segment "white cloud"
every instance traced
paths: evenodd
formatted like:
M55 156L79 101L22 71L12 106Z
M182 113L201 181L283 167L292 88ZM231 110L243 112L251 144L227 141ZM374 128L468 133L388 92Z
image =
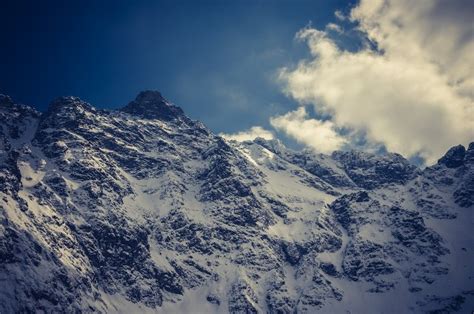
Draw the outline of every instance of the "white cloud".
M346 20L346 16L339 10L336 10L334 14L335 16L338 20L342 21Z
M474 120L473 103L474 79L473 75L474 53L472 10L473 4L467 1L362 0L350 13L350 18L366 38L377 47L378 51L366 47L356 52L343 51L326 32L307 27L298 33L297 37L306 41L313 57L309 60L304 60L294 69L283 68L279 76L285 84L286 92L301 103L314 105L316 111L329 114L332 118L331 131L335 127L349 127L356 132L364 132L370 142L384 144L388 150L399 152L407 156L419 154L430 163L440 157L450 146L460 143L466 144L474 138ZM310 143L307 132L294 130L293 136L300 136L300 141Z
M271 125L277 129L282 131L299 142L308 146L319 152L326 153L330 153L342 147L347 141L334 130L334 124L330 121L323 121L309 118L304 107L300 107L295 111L293 111L281 116L272 117L270 120Z
M270 140L274 138L274 136L272 132L265 129L259 126L254 126L249 129L250 130L242 131L237 133L231 134L220 133L219 135L224 138L228 140L235 140L240 142L245 141L250 141L255 139L259 137L268 140Z
M470 0L440 0L424 1L398 0L385 1L379 0L364 0L351 11L351 20L359 23L361 29L369 39L375 42L391 56L396 57L412 58L418 61L424 61L437 65L441 73L446 75L448 82L473 97L474 87L474 77L473 73L474 61L474 2Z
M333 23L328 23L326 26L326 30L333 31L339 33L343 33L343 30L341 26L337 24Z

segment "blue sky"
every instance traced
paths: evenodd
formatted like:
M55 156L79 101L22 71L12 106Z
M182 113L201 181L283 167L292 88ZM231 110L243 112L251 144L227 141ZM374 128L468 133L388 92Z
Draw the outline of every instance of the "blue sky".
M330 153L335 150L355 148L375 152L398 152L408 158L432 164L452 146L474 140L474 4L472 0L439 0L423 1L399 0L309 1L304 0L178 1L19 1L2 2L0 10L0 92L12 96L15 100L44 110L53 98L73 94L100 108L119 108L131 100L143 89L159 90L169 100L182 107L191 118L201 120L213 131L227 137L241 140L263 135L269 138L277 137L293 147L306 147L317 152Z
M265 0L215 1L13 1L8 4L3 3L0 12L2 47L0 51L0 92L11 95L16 100L44 110L53 98L64 95L78 96L98 107L115 108L125 104L141 90L154 89L161 91L164 96L184 109L189 116L202 121L216 132L233 132L257 125L268 127L268 118L273 115L285 113L297 105L285 96L275 78L278 68L295 64L309 53L305 44L294 40L296 32L310 22L317 28L335 20L334 10L349 10L350 3L346 1Z

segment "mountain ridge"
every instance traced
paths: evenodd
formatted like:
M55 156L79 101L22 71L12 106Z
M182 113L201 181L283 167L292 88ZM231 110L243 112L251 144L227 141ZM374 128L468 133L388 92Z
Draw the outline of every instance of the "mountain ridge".
M281 313L329 311L380 312L392 304L394 312L465 311L474 305L473 268L468 261L474 259L473 218L474 190L474 145L453 147L435 165L420 170L398 154L377 155L352 151L326 155L288 150L281 142L261 139L241 143L225 140L209 131L202 123L189 119L180 108L168 102L159 92L146 91L120 110L99 110L75 97L57 98L44 114L15 102L7 96L0 95L0 205L1 209L0 256L0 308L1 312L68 311L99 312L182 312ZM401 304L393 301L394 297L406 301ZM449 286L451 291L440 291L443 286Z

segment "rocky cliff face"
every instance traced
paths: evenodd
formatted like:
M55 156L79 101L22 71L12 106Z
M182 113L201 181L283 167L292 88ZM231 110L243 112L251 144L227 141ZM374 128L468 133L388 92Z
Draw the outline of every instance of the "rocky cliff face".
M454 147L433 166L420 170L397 154L375 155L358 152L337 152L330 156L289 150L277 141L229 142L213 134L203 125L187 117L180 108L168 102L157 92L141 92L134 101L118 111L99 110L75 97L64 97L53 101L46 113L40 113L29 107L16 104L7 96L0 96L0 313L63 312L291 313L338 312L451 312L472 310L474 301L474 144Z

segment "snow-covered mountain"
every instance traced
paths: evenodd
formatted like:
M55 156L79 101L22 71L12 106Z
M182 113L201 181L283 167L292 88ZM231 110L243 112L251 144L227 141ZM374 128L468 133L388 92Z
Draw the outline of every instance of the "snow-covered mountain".
M75 97L63 97L52 102L47 112L41 113L30 107L14 103L8 96L0 95L0 313L58 312L87 313L370 313L471 312L474 308L474 145L453 147L433 166L420 170L398 154L375 155L361 152L335 152L331 156L287 149L278 141L229 142L211 132L202 124L187 117L180 108L168 102L158 92L146 91L119 111L99 110Z

